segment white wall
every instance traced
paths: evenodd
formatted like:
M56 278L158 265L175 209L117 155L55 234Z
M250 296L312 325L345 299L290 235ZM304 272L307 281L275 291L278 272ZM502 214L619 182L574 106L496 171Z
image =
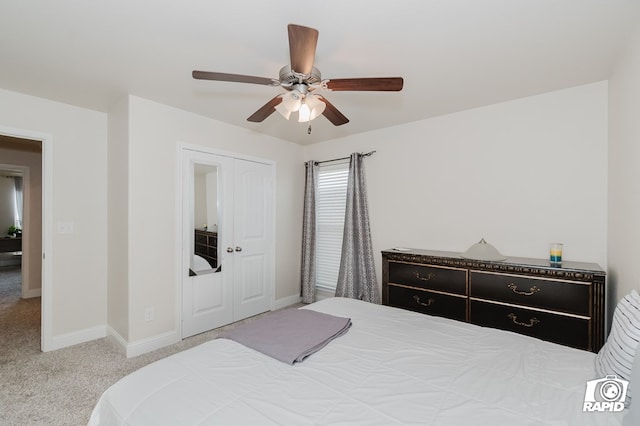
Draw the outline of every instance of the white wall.
M140 342L155 336L176 334L177 282L178 212L177 188L180 182L178 143L186 143L268 159L276 161L276 301L296 301L299 294L299 267L304 169L301 146L279 140L137 97L129 96L130 140L129 157L129 342ZM144 322L144 309L153 306L155 313L155 321Z
M52 216L48 218L54 225L59 222L73 222L74 234L51 234L52 251L47 254L46 262L50 262L52 275L49 283L51 294L51 349L80 341L98 337L105 334L106 314L106 236L107 232L106 201L106 160L107 118L105 114L0 89L0 129L10 129L45 135L49 138L47 142L53 145L51 181L44 180L45 187L52 187Z
M609 270L609 282L611 284L612 306L621 298L635 288L640 291L640 227L639 223L640 213L640 30L637 30L615 68L609 83L610 92L609 105L609 236L608 246Z
M483 237L505 255L547 258L549 242L563 242L565 260L595 262L606 269L607 212L607 83L602 82L484 107L305 147L305 159L323 160L346 156L353 152L377 151L365 160L374 252L397 246L462 252ZM377 255L377 275L381 281L381 258Z

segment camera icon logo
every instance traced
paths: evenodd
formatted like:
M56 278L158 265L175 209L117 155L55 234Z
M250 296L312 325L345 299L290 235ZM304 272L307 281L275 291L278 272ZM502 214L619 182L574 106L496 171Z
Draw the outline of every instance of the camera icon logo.
M583 412L618 412L623 410L629 382L620 378L615 375L607 375L606 377L586 382L586 388L583 408Z

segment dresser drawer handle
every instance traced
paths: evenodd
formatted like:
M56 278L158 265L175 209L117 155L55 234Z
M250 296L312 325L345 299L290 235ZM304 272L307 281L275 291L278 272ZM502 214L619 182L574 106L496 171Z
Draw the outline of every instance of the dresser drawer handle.
M538 292L541 291L537 286L534 286L529 289L529 291L519 291L516 284L510 283L507 287L511 289L515 294L529 296L533 295Z
M511 319L514 324L521 326L528 327L532 327L536 324L540 323L540 321L536 318L535 317L530 319L528 323L522 322L517 321L517 317L514 313L510 313L509 315L508 313L508 318Z
M426 303L420 301L420 297L416 295L414 295L413 298L417 304L427 307L435 303L435 300L433 298L429 298Z
M422 276L419 272L415 271L414 273L415 277L421 280L425 281L429 281L437 276L436 275L436 274L429 272L426 276Z

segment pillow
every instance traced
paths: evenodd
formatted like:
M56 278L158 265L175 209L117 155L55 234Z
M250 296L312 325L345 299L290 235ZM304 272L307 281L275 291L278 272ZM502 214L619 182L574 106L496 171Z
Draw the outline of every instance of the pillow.
M640 404L636 403L630 407L624 417L623 426L635 426L640 425ZM630 382L636 384L640 383L640 343L637 348L633 365L631 377Z
M595 362L595 370L599 377L604 377L608 375L615 375L624 380L630 381L635 354L640 341L640 296L635 289L630 294L624 297L618 304L614 312L611 330L606 342L597 355ZM625 406L631 402L631 389L632 385L630 382L627 392Z

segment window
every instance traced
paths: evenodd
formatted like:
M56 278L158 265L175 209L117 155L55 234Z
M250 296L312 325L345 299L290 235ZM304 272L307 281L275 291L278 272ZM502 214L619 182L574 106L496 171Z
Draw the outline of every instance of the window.
M337 164L319 165L318 170L318 182L316 206L316 287L323 290L335 291L340 265L345 213L346 199L349 165L348 161Z
M19 229L22 229L22 225L23 205L23 176L13 176L14 184L14 226Z

